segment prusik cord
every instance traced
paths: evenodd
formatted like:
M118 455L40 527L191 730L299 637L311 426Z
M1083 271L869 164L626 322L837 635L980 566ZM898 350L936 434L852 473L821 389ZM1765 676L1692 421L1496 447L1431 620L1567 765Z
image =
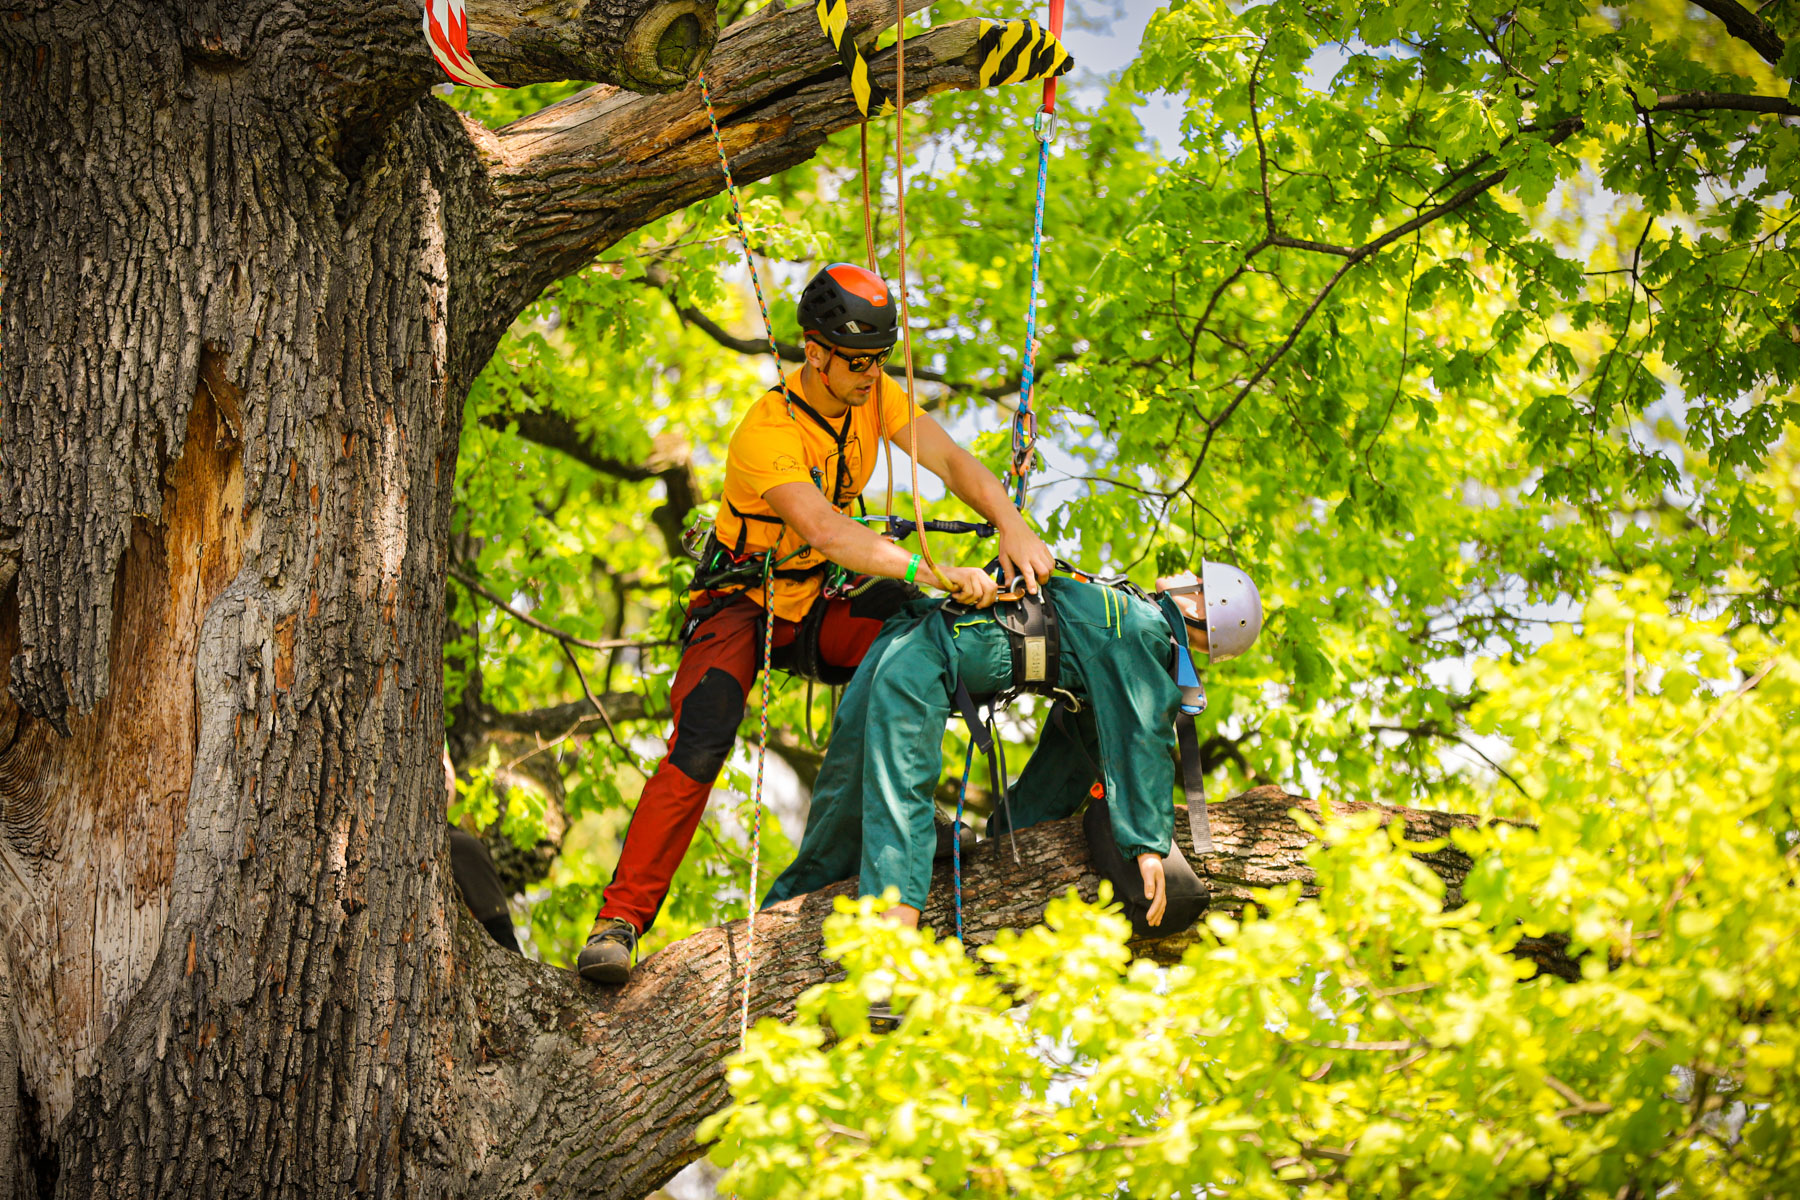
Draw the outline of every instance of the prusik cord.
M899 305L906 381L907 421L913 502L920 552L940 587L947 584L929 547L918 478L915 387L908 301L907 254L907 222L905 206L904 145L905 95L905 0L897 0L897 71L895 105L895 146L897 209L897 262Z

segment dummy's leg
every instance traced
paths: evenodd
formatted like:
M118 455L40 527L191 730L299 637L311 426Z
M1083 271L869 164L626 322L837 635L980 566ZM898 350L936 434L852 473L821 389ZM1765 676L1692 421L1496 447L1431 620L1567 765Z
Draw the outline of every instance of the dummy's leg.
M929 892L935 838L933 793L942 767L942 737L951 709L954 660L942 619L928 618L895 639L868 674L870 687L863 755L861 894L882 895L889 887L897 889L904 910L891 914L902 923L914 926Z
M1072 815L1079 810L1096 780L1099 746L1093 722L1087 713L1071 714L1065 710L1046 721L1036 748L1011 790L1010 810L1015 831ZM1006 813L996 812L987 825L989 838L1006 832Z
M764 907L854 876L861 848L862 749L868 702L868 671L878 661L882 645L873 647L863 669L846 687L832 722L830 742L812 792L804 835L793 862L775 879L763 901Z
M862 655L862 666L846 687L833 720L830 742L811 798L806 829L794 862L776 879L762 902L766 906L855 876L862 847L863 752L868 715L871 679L895 639L909 627L903 622L893 622Z

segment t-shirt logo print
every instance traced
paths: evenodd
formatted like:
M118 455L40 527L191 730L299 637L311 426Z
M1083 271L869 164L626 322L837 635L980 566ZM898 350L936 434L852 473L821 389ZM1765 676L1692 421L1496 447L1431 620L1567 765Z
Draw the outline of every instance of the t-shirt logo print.
M792 456L783 454L776 457L772 464L772 469L777 472L797 471L801 469L800 465Z

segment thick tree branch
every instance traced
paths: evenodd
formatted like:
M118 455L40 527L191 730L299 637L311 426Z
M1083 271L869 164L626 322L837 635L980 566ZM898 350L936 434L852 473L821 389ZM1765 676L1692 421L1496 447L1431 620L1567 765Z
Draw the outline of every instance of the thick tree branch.
M585 696L581 699L543 708L508 713L489 707L476 715L475 722L483 732L509 732L557 738L571 733L584 734L604 731L604 721ZM594 697L614 722L661 719L664 714L647 712L641 695L629 692L603 692Z
M642 282L663 292L679 318L686 324L698 329L722 347L747 356L757 356L769 353L770 343L760 338L743 338L732 334L716 321L695 307L681 304L675 295L675 282L662 267L653 263L645 272ZM1023 378L1017 373L994 382L978 383L952 379L941 372L915 366L912 376L917 380L941 385L952 392L998 399L1019 393ZM805 361L801 345L778 340L773 344L780 361L797 364ZM883 369L892 378L905 379L904 363L890 361ZM929 412L940 406L942 397L930 397L920 402L920 406ZM1071 362L1078 356L1072 353L1064 353L1043 361L1047 363Z
M617 990L583 985L571 974L496 954L487 955L476 983L486 1061L466 1064L471 1122L480 1127L491 1120L496 1134L486 1170L517 1184L517 1192L633 1198L652 1190L701 1152L692 1139L696 1122L728 1100L722 1060L737 1048L736 1001L747 965L752 969L751 1019L791 1017L798 994L833 975L833 965L821 959L820 925L838 895L855 894L848 882L776 906L757 918L754 962L749 964L745 921L700 932L643 960L629 984ZM1092 900L1098 894L1079 817L1021 832L1016 864L1007 843L978 845L965 861L965 920L970 945L986 944L1003 928L1021 928L1040 921L1045 904L1073 887ZM1297 808L1317 817L1315 802L1263 787L1211 809L1217 853L1189 859L1212 883L1218 907L1236 911L1251 902L1255 888L1312 881L1303 856L1310 839L1288 813ZM1405 822L1411 840L1435 840L1476 823L1475 817L1384 808ZM938 871L923 919L942 932L954 927L948 868ZM1451 904L1471 863L1455 849L1443 849L1421 857L1448 885ZM1177 954L1192 935L1142 945L1140 951L1165 959ZM504 1110L489 1095L539 1101ZM1358 811L1377 806L1341 802L1338 811ZM1178 813L1178 837L1185 838L1189 823Z
M650 98L602 86L533 114L496 133L471 128L487 163L497 208L496 278L487 315L474 337L493 337L550 282L583 266L596 252L651 220L724 190L723 173L698 86L691 86L675 96ZM844 73L809 4L782 10L766 9L724 31L707 69L724 151L740 184L761 179L808 159L829 134L860 120ZM908 100L977 84L976 21L962 21L934 28L908 42ZM859 0L851 5L851 28L869 32L893 22L894 9L879 0ZM892 48L870 58L876 80L890 85L895 71Z
M689 514L701 501L700 485L692 465L692 445L675 433L656 434L650 456L640 464L622 460L597 447L569 418L550 410L530 411L519 409L483 415L482 423L500 431L510 430L526 440L564 454L595 471L630 482L660 479L665 487L665 502L650 512L672 557L684 556L681 538Z
M689 84L716 40L716 9L712 0L581 0L552 6L527 0L470 0L467 6L470 53L478 65L497 81L512 86L569 79L602 81L639 93L665 93ZM412 32L418 36L416 8Z
M1772 25L1733 0L1694 0L1695 6L1719 18L1730 34L1748 44L1771 65L1778 64L1786 49L1784 41Z
M1653 112L1714 111L1731 111L1764 113L1781 116L1800 116L1800 106L1785 98L1749 94L1706 92L1689 92L1663 96L1650 108Z

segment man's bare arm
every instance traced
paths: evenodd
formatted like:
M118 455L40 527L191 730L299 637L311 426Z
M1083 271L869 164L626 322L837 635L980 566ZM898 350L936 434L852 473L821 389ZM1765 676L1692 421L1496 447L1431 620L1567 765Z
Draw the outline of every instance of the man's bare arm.
M836 510L811 484L795 482L771 487L763 496L781 519L815 549L834 562L856 573L904 579L911 564L912 554ZM929 566L921 565L915 581L948 592L958 601L978 607L991 606L997 591L994 581L978 569L943 565L935 575Z
M999 538L998 557L1006 579L1023 576L1027 590L1036 593L1039 583L1048 579L1054 568L1053 554L1019 514L1001 481L973 455L956 443L932 417L922 414L917 417L918 462L943 480L950 491L995 526Z

